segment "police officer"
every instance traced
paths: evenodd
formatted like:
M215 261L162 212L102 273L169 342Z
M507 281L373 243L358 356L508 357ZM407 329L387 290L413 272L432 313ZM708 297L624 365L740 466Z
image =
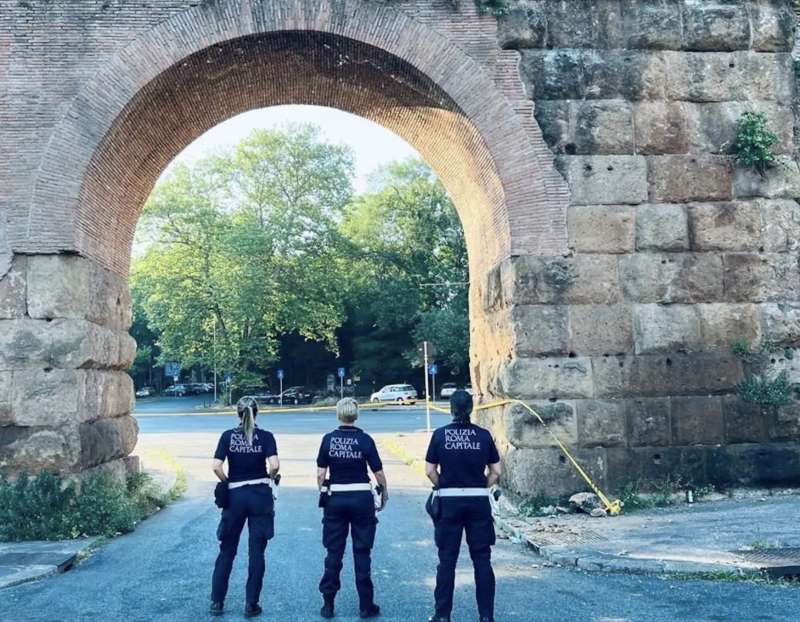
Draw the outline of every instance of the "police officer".
M324 600L320 613L323 618L332 618L334 614L334 600L340 588L340 575L348 531L351 533L356 584L361 618L372 618L380 615L380 608L374 603L374 590L371 578L371 550L375 540L377 520L375 509L382 510L388 501L387 482L374 440L354 424L358 417L358 405L352 398L343 398L336 405L337 417L342 425L323 437L317 459L317 473L320 490L320 503L323 507L323 544L327 550L323 575L318 586ZM372 471L378 484L378 499L374 499L367 467Z
M247 397L241 399L237 405L237 411L240 421L239 427L225 431L221 436L214 456L213 471L223 484L227 483L228 495L217 533L220 543L220 550L213 573L210 613L214 615L222 615L229 579L242 530L246 520L248 524L248 576L246 586L245 617L256 617L262 612L259 601L265 570L265 551L268 540L274 536L274 501L269 478L275 479L280 467L275 439L272 433L257 427L255 421L258 411L256 400ZM228 460L228 472L223 471L223 463Z
M499 455L493 439L487 430L471 423L469 418L473 408L472 396L464 390L453 392L450 403L453 422L436 430L432 436L426 456L426 474L434 486L435 508L433 512L435 537L439 558L435 591L435 612L428 622L449 622L452 609L456 565L464 531L474 569L480 622L493 622L495 579L491 564L491 546L495 544L495 533L489 496L491 487L498 482L501 472Z

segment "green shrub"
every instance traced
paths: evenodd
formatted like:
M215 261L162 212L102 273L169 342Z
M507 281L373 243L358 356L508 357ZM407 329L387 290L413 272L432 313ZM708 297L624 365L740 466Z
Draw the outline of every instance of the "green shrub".
M772 380L761 376L750 376L740 381L737 385L737 394L744 401L767 407L781 407L791 402L791 392L787 374L784 370Z
M761 176L765 175L767 169L775 165L777 160L773 147L778 140L777 136L767 129L768 120L765 113L745 112L739 118L736 123L736 134L733 146L736 162L743 166L752 168L758 172Z
M111 536L132 531L138 522L162 507L181 492L176 488L167 493L161 492L147 474L139 473L130 476L123 487L106 475L98 475L84 479L78 487L74 482L45 472L33 477L23 474L14 482L0 477L0 541L43 540L73 539L83 536Z

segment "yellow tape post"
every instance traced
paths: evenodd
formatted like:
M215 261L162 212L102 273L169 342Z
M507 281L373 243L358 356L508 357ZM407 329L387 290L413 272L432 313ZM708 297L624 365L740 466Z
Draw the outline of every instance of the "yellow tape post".
M566 457L574 468L600 499L608 513L612 515L618 515L621 511L621 504L619 500L612 501L607 496L592 479L590 475L584 470L566 446L556 434L549 428L544 420L538 412L529 405L522 401L517 399L507 399L480 405L474 410L480 411L507 405L521 405L535 417L554 441L561 451ZM428 404L431 408L441 412L449 413L449 411L436 406L429 402Z

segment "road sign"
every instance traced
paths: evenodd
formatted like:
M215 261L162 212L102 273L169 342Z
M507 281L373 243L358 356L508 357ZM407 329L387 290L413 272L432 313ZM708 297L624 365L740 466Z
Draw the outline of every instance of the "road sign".
M164 372L165 376L172 377L179 376L181 371L181 362L167 362L164 367Z
M339 378L344 378L346 374L346 371L344 367L339 367L337 371L337 374Z
M435 363L431 363L429 366L429 372L430 374L435 376L438 372L438 365Z
M284 378L284 370L282 369L278 369L276 373L278 379L281 380Z
M437 355L436 347L431 342L427 341L420 344L417 348L417 350L421 358L425 358L426 354L429 360Z

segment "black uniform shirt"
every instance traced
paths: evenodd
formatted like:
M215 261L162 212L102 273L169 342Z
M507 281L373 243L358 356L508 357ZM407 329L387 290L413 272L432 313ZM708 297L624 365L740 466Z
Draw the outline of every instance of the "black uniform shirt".
M228 460L228 478L230 482L235 482L266 478L267 474L266 458L277 455L277 448L275 438L271 432L256 427L254 431L252 445L248 445L245 435L241 428L227 430L221 436L214 457L219 460Z
M357 427L343 425L323 437L317 459L317 467L322 468L329 468L329 478L331 484L369 483L367 464L373 472L381 471L383 467L374 440L367 434Z
M488 430L467 422L454 422L434 431L426 456L427 463L440 465L440 475L439 482L440 488L482 488L487 485L485 471L487 465L499 462L499 454L494 441Z

